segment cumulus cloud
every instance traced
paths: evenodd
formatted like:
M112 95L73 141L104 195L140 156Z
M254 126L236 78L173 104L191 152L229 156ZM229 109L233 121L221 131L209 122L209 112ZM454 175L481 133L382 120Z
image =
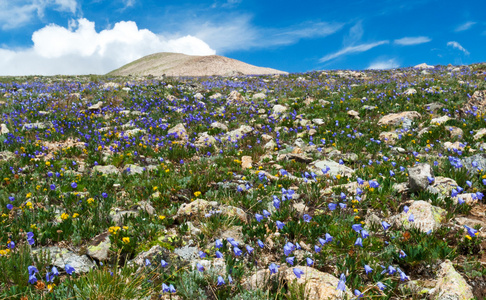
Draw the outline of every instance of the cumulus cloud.
M379 60L374 62L369 65L367 69L381 70L388 69L392 69L397 68L400 66L396 59L389 59L387 60Z
M456 27L454 31L457 32L465 31L471 28L471 27L477 23L477 22L472 21L468 21L468 22L462 24Z
M116 23L112 29L96 32L94 22L82 18L71 24L67 28L53 24L46 26L32 34L33 47L27 49L13 50L0 48L0 75L24 75L31 74L44 75L67 74L103 74L134 60L155 52L175 52L193 55L211 55L216 53L210 46L200 39L189 35L178 37L168 38L154 33L146 29L139 29L135 22L129 21Z
M389 43L388 39L383 41L378 41L378 42L362 44L354 46L349 46L344 48L337 52L329 54L323 57L319 60L322 63L336 58L345 55L349 54L356 53L364 52L376 47L384 44L388 44Z
M21 26L33 19L35 16L42 18L46 9L50 9L51 8L58 11L69 12L73 14L76 13L78 4L76 0L18 0L14 1L6 0L0 0L0 24L3 30L7 30Z
M469 55L470 53L461 45L457 42L455 41L451 41L447 43L447 46L449 46L455 49L457 49L463 52L464 54Z
M405 46L421 44L426 43L431 41L431 39L427 37L423 36L418 36L420 37L406 37L399 39L394 40L394 44Z

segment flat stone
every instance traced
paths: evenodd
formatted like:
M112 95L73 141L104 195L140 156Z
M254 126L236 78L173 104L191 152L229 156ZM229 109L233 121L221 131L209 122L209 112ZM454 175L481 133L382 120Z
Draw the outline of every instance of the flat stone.
M469 300L474 298L472 288L466 281L455 269L452 264L450 260L447 260L441 264L437 276L438 280L436 286L430 292L430 299L439 300Z
M441 117L431 119L430 124L435 125L440 125L446 122L451 119L449 116L446 115Z
M463 134L463 130L457 127L453 126L447 126L444 128L448 131L451 138L460 137L461 137L465 134Z
M98 165L93 167L93 172L98 172L103 174L104 175L108 175L112 174L119 175L120 173L120 171L115 166L111 165L101 166L102 165Z
M13 152L9 151L1 151L0 154L0 161L6 161L12 159L16 158L15 157L15 154Z
M228 129L227 125L224 124L220 122L214 122L210 124L210 127L215 128L217 128L223 130L223 131L227 131Z
M278 105L274 105L272 109L273 112L278 114L279 113L283 113L287 111L289 109L285 106L281 105L277 104Z
M381 132L379 135L379 139L385 143L385 144L394 145L398 139L398 134L395 132Z
M128 164L123 168L123 172L125 172L132 175L141 174L144 172L145 168L138 165L132 164Z
M7 124L0 124L0 135L6 134L10 132L6 125Z
M437 176L432 184L427 187L427 191L431 192L431 193L440 195L441 197L445 197L449 196L452 190L458 186L456 181L450 178L439 176Z
M103 107L103 103L102 101L98 101L97 103L88 107L88 110L91 111L95 111L99 110Z
M478 140L484 137L485 135L486 137L486 128L482 128L478 130L477 130L474 136L473 135L474 140Z
M74 269L76 273L85 273L90 271L95 266L94 262L89 259L87 255L79 255L67 249L54 246L43 248L34 249L32 253L38 253L42 251L50 253L50 264L62 269L64 269L66 264L71 265Z
M416 89L412 88L409 88L402 93L405 95L412 95L417 93Z
M394 113L386 115L383 117L378 121L378 125L382 126L385 125L390 125L394 126L399 125L406 119L407 119L411 120L419 118L420 120L421 116L418 112L414 111L404 111L406 112Z

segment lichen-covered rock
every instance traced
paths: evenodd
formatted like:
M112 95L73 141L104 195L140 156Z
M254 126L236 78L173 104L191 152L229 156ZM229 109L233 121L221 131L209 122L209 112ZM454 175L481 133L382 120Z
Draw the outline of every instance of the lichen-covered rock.
M440 265L440 269L437 275L438 280L436 286L430 292L430 299L435 300L469 300L474 298L472 288L464 279L455 269L450 261L448 259Z
M330 174L328 175L333 176L340 175L350 177L354 172L354 170L344 165L342 165L334 161L330 160L319 160L311 163L307 168L309 170L316 173L318 175L323 175L323 170L327 170L325 169L328 168L328 172L325 174Z
M399 226L401 225L407 229L412 228L416 228L423 232L434 231L440 227L442 222L445 218L446 212L445 210L439 207L434 206L427 202L422 200L414 201L410 206L408 212L403 212L393 217L392 217L391 221ZM413 214L413 221L409 218Z
M94 238L93 239L90 243L87 248L87 255L99 261L107 261L111 253L110 249L111 245L111 243L108 232L104 233L99 235Z
M175 126L169 129L168 131L168 135L173 135L176 139L186 141L188 140L188 136L187 131L184 125L185 124L180 123Z
M439 176L437 176L432 184L427 187L427 191L433 193L433 194L437 194L441 197L444 197L449 196L451 191L458 186L457 182L454 180L450 178Z
M94 262L89 259L87 255L79 255L67 249L55 246L50 247L34 249L32 253L38 253L40 252L49 253L51 259L50 264L62 269L64 269L66 264L71 265L74 269L76 273L84 273L88 272L95 266Z
M415 111L404 111L406 112L394 113L386 115L383 117L378 121L378 125L382 126L383 125L390 125L394 126L399 125L406 119L412 120L417 118L420 119L421 117L420 113L419 113Z
M119 175L120 173L120 171L115 166L111 165L101 166L102 165L98 165L94 167L93 168L93 172L98 172L103 174L104 175L111 175L109 174Z

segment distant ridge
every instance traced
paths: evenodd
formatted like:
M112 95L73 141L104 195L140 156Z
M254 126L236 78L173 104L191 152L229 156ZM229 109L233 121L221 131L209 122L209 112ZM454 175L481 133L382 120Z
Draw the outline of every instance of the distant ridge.
M237 60L217 55L203 56L195 56L176 53L162 52L149 55L141 58L123 66L107 74L107 75L124 76L132 75L145 76L151 75L156 76L166 75L167 76L188 76L192 77L205 76L224 76L247 75L287 74L289 73L274 69L254 66Z

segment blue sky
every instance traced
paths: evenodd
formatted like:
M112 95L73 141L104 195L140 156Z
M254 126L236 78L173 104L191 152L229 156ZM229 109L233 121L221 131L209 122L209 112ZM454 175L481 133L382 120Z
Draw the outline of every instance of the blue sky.
M96 0L0 0L0 75L102 74L150 53L167 51L198 55L218 54L241 60L248 63L293 72L330 69L357 69L406 67L425 62L430 65L467 64L486 61L486 0L451 1L447 0L406 0L291 1L223 0L190 1L122 0L118 1Z

